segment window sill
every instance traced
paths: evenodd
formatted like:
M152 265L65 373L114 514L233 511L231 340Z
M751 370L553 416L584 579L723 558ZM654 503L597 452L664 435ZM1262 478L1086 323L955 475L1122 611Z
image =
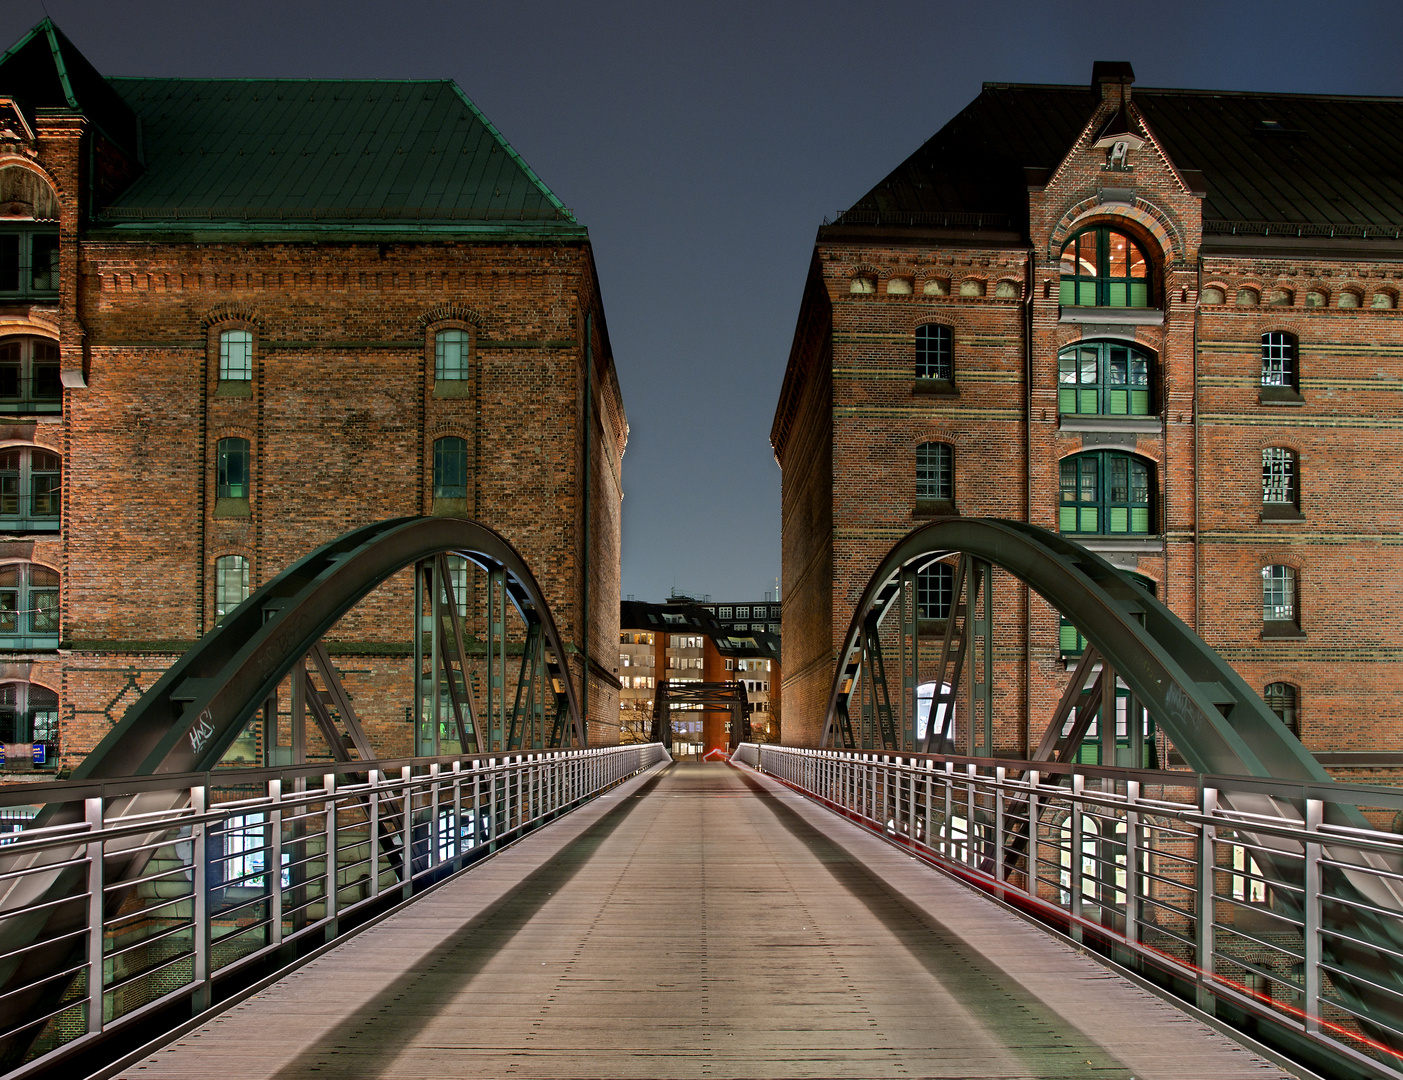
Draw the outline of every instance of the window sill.
M24 400L12 399L0 399L0 414L17 416L36 415L53 415L62 413L62 400Z
M1163 435L1163 421L1159 415L1142 416L1087 414L1059 414L1059 430L1073 432L1112 432Z
M1260 638L1264 640L1279 639L1304 639L1307 635L1296 623L1268 621L1264 622Z
M252 382L247 380L226 380L218 383L214 397L219 398L240 398L251 399L253 395Z
M1263 503L1260 519L1264 522L1272 521L1279 522L1294 522L1307 520L1296 506L1284 503L1278 504Z
M472 383L468 380L445 380L435 380L432 394L433 398L448 399L459 399L471 397Z
M947 628L947 619L918 619L917 636L924 638L943 638Z
M916 379L914 385L912 393L918 396L951 397L958 397L960 392L952 380L936 379Z
M1078 543L1093 552L1125 552L1139 554L1161 554L1165 548L1162 536L1144 536L1064 533L1063 536Z
M1294 389L1289 387L1264 386L1260 388L1259 403L1265 405L1278 405L1299 406L1305 403L1304 397Z
M61 528L61 521L56 517L49 519L0 518L0 533L28 533L33 532L58 533Z
M18 651L43 651L47 652L59 650L59 634L44 635L0 636L0 650L13 652Z
M917 499L912 514L913 518L924 519L959 516L958 512L953 501L943 500L931 500Z
M250 501L246 498L216 498L213 514L214 518L241 519L251 519Z
M1060 323L1089 323L1135 325L1163 325L1164 315L1162 309L1150 308L1095 307L1064 307L1060 311Z
M464 517L469 517L468 502L467 498L441 498L435 497L432 502L431 516Z

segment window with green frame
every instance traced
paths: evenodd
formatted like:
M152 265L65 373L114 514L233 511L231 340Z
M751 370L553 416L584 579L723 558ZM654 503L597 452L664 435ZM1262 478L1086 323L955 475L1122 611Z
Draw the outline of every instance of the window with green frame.
M1152 412L1152 357L1127 344L1094 342L1077 345L1062 351L1058 358L1058 407L1061 414L1093 414L1147 416Z
M1127 234L1101 225L1084 230L1068 241L1062 252L1060 266L1060 304L1066 306L1148 307L1150 303L1151 283L1150 264L1141 245Z
M1059 531L1068 534L1112 535L1117 534L1148 535L1152 528L1152 504L1153 472L1151 463L1127 454L1105 451L1095 451L1064 458L1060 465Z

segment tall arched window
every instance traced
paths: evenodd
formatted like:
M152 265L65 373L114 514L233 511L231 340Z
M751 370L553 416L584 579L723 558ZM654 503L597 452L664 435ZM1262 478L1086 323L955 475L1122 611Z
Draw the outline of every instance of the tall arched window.
M11 682L0 685L0 744L37 744L47 747L56 743L58 738L58 695L49 688L26 682ZM37 764L52 764L51 755L37 750L32 759Z
M937 512L948 510L953 501L954 484L953 448L948 444L930 442L920 444L916 450L916 502L918 511Z
M916 328L916 379L953 381L953 363L952 330L948 325L926 324Z
M1263 606L1263 621L1269 627L1295 627L1299 625L1299 611L1297 599L1297 578L1295 570L1289 566L1276 564L1263 567L1261 571Z
M434 447L433 480L433 498L438 499L466 500L467 496L467 442L459 437L450 436L435 440Z
M1093 451L1062 459L1060 467L1059 529L1062 533L1147 535L1153 528L1152 497L1154 485L1153 465L1146 460L1126 454L1109 451Z
M249 516L250 445L248 440L240 437L219 439L216 450L216 516Z
M215 622L219 623L248 597L250 589L248 559L239 555L224 555L215 560Z
M1061 414L1093 414L1147 416L1153 412L1153 361L1148 353L1124 343L1091 342L1077 345L1061 351L1058 361L1058 407Z
M61 459L54 453L35 447L11 447L0 451L0 528L9 531L56 531L60 528Z
M253 335L248 329L233 329L220 332L219 379L221 383L230 382L249 382L252 378L253 346Z
M1296 687L1286 682L1276 682L1267 685L1263 692L1263 700L1282 722L1292 734L1299 736L1298 702Z
M1299 391L1299 379L1297 349L1297 341L1294 335L1283 332L1268 332L1261 335L1261 384L1264 392L1268 391L1287 392L1293 395Z
M1141 245L1126 233L1107 227L1099 226L1084 230L1068 241L1061 255L1060 303L1064 306L1148 307L1150 303L1151 281L1150 264Z
M0 566L0 648L15 649L52 649L58 647L59 629L59 574L54 570L34 563L10 563Z
M954 580L954 569L949 563L937 562L917 572L917 616L919 620L948 620L953 600Z
M1264 515L1280 516L1283 511L1288 513L1299 509L1299 458L1292 450L1279 447L1267 447L1262 449L1262 495Z
M24 336L7 338L0 342L0 414L49 414L62 412L59 348L56 342L45 338Z

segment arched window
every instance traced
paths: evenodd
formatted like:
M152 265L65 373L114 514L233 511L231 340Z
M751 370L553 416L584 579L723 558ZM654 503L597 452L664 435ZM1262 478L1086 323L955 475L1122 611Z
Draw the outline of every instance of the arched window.
M1299 508L1299 463L1297 455L1289 449L1277 447L1262 448L1262 497L1264 508L1295 510Z
M1153 467L1150 462L1127 454L1108 451L1096 451L1079 454L1062 460L1060 467L1059 529L1062 533L1147 535L1152 531L1152 492L1154 484Z
M11 447L0 451L0 528L9 531L57 531L60 526L61 460L58 455L36 447Z
M1262 568L1263 621L1268 624L1276 624L1280 626L1299 626L1299 613L1297 599L1297 577L1294 568L1284 565L1269 565Z
M1385 291L1378 291L1373 295L1371 307L1377 309L1394 309L1396 302L1394 295Z
M1257 289L1250 287L1245 287L1238 290L1236 297L1236 306L1243 307L1251 307L1260 305L1260 294Z
M433 485L433 498L438 499L450 499L463 500L467 498L467 442L462 438L451 436L438 439L434 444Z
M56 744L58 736L58 695L49 688L26 682L11 682L0 685L0 744L39 744L49 748ZM52 755L36 750L32 760L37 764L48 764Z
M953 449L949 444L929 442L920 444L916 451L916 498L918 510L938 511L953 502L954 480Z
M850 294L865 295L876 294L876 283L875 278L865 275L855 275L850 282Z
M1150 264L1140 244L1125 233L1106 227L1093 227L1083 231L1070 239L1062 251L1061 262L1060 303L1064 306L1148 307L1150 303Z
M915 375L917 379L953 381L953 335L950 326L935 324L926 324L917 327L915 336L916 350L916 366Z
M248 440L240 437L219 439L216 452L216 514L221 510L217 502L241 502L246 505L249 498L250 445Z
M470 365L470 338L467 331L460 329L443 329L434 333L435 351L435 381L463 381L469 379Z
M1093 343L1070 347L1058 355L1058 407L1061 414L1093 414L1149 416L1154 406L1152 391L1153 361L1148 354L1132 346L1118 343Z
M221 331L220 338L219 367L219 379L221 383L230 382L248 382L252 380L253 334L244 328Z
M57 227L29 224L21 229L7 226L0 230L0 293L15 296L49 296L57 293L59 278L59 237Z
M1276 682L1267 685L1263 692L1263 700L1292 734L1299 736L1298 702L1297 691L1293 685L1285 682Z
M215 622L219 623L248 597L250 591L248 559L239 555L224 555L215 560Z
M1284 332L1272 331L1261 335L1261 382L1264 392L1295 396L1299 389L1298 372L1297 340L1294 335Z
M937 562L917 572L917 616L919 620L948 620L953 599L954 581L954 569L949 563Z
M53 649L58 647L59 631L59 574L54 570L34 563L11 563L0 566L0 649Z
M59 413L62 409L62 394L58 344L50 339L24 336L7 338L0 342L0 413L11 414Z

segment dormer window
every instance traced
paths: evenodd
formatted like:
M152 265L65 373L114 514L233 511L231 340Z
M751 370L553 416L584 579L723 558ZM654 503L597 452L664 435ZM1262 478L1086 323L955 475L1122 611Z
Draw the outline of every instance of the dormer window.
M1060 303L1065 306L1146 307L1150 305L1150 264L1141 245L1127 234L1107 227L1094 227L1077 234L1064 247L1061 258Z

